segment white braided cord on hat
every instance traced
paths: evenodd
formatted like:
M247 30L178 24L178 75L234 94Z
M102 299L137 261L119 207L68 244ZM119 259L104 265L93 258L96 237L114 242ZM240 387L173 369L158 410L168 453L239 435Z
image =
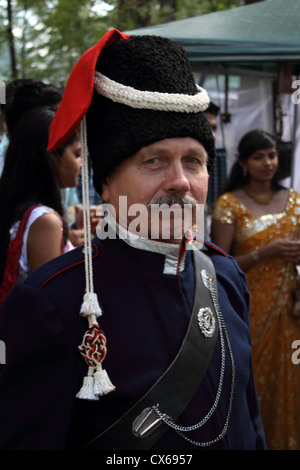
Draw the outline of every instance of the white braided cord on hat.
M138 109L145 109L161 111L166 111L190 113L198 113L206 110L210 101L206 90L197 85L196 85L198 92L194 95L174 93L165 93L145 91L138 90L132 87L124 85L108 78L99 72L95 70L94 81L95 88L98 93L115 102L129 106Z

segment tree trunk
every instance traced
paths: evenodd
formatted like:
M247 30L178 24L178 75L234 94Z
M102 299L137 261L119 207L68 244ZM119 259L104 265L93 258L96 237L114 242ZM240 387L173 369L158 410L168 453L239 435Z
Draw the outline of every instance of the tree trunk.
M13 18L11 0L7 0L7 8L8 26L7 31L9 47L10 52L11 64L11 73L12 79L16 79L17 77L16 57L15 50L14 38L12 28L13 30Z

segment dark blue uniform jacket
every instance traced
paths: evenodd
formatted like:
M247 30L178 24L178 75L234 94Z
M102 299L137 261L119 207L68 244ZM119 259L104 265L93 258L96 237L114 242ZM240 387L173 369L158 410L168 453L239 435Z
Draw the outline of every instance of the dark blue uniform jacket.
M192 308L194 291L193 262L190 249L185 252L183 269L179 270L182 249L178 246L169 260L169 272L164 274L165 254L132 247L123 240L94 240L93 244L93 265L95 290L104 313L98 322L106 335L108 352L103 364L116 388L114 392L102 397L97 401L85 401L75 397L87 372L87 365L78 351L78 347L87 328L87 320L79 314L85 290L84 258L81 247L51 261L31 274L25 283L15 286L2 304L0 312L0 339L6 344L6 364L0 365L0 449L80 449L90 440L107 428L131 407L153 384L173 360L181 344L187 328ZM218 281L219 301L228 332L235 362L236 376L233 403L227 432L223 438L207 449L264 449L265 443L252 370L251 350L248 317L249 297L244 276L233 259L225 256L213 247L209 246L205 250L214 263ZM209 368L198 390L178 422L186 427L201 421L214 402L220 373L220 346L217 342ZM189 438L198 441L213 440L223 429L228 407L231 379L231 365L227 349L225 381L218 407L205 425L189 434ZM199 449L170 429L155 445L155 449Z

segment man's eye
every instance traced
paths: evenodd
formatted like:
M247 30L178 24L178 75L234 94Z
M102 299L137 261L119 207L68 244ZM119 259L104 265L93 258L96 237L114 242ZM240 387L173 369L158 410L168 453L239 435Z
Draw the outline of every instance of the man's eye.
M200 165L200 166L205 164L205 161L200 159L196 157L188 157L190 158L186 158L188 159L186 160L188 164L195 165Z

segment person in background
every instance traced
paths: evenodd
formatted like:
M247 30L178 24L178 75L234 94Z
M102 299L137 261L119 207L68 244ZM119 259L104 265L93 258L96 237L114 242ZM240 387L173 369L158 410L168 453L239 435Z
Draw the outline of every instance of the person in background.
M45 83L41 81L31 78L21 78L9 82L6 86L6 103L4 108L8 137L10 138L16 125L25 112L32 108L45 105L56 106L60 103L63 93L63 89L59 88L54 85Z
M0 216L1 220L0 233L0 284L1 300L3 299L10 284L12 263L18 261L16 282L21 282L35 269L51 259L59 255L68 248L68 228L65 221L60 191L61 188L76 187L78 181L81 165L81 150L79 137L76 133L62 146L52 153L47 152L47 144L50 125L57 109L50 107L36 107L26 112L18 121L13 130L6 155L4 168L0 181ZM29 217L25 223L22 233L18 235L22 246L19 261L14 252L8 257L9 244L15 240L25 213Z
M0 371L0 414L3 431L0 435L0 449L61 449L138 450L265 449L265 443L253 377L248 316L249 297L244 276L236 262L214 247L200 243L191 231L194 218L188 218L186 226L181 219L187 206L194 210L205 204L209 170L215 155L214 139L204 112L209 102L206 90L197 87L184 49L176 42L156 36L131 37L112 29L81 57L71 72L62 101L51 125L48 148L51 153L80 125L82 145L83 187L88 186L87 155L92 159L94 188L106 203L105 216L97 231L98 237L86 243L84 252L80 247L48 263L30 275L23 284L16 285L0 307L0 336L7 346L7 363ZM158 205L169 216L165 229L151 213ZM134 232L132 226L138 216L134 209L146 215ZM84 206L88 210L88 197L84 192Z
M210 172L210 176L208 190L207 202L205 208L205 228L204 232L205 236L205 240L210 240L210 235L211 217L213 206L217 196L215 195L216 189L219 185L218 167L219 161L218 149L216 149L216 156L213 167ZM217 118L220 111L220 107L213 102L211 100L205 112L206 117L208 121L215 141L216 140L217 122Z
M18 86L22 86L23 84L28 82L28 79L17 79L9 82L5 85L5 102L0 104L1 112L1 124L3 131L3 135L2 139L0 143L0 176L1 176L3 169L6 151L9 143L9 133L7 125L7 119L6 115L7 111L7 102L10 109L12 102L12 98L14 91ZM57 103L61 100L62 92L57 102L55 97L55 102ZM57 98L57 91L55 95ZM13 126L12 122L10 126Z
M0 170L3 168L6 150L9 144L9 140L15 126L23 114L30 109L39 106L47 105L52 106L56 106L60 103L64 90L54 85L45 83L39 80L28 78L20 78L9 82L6 86L6 103L1 107L2 121L6 129L3 141L0 145ZM72 218L72 210L79 201L77 193L77 188L61 188L61 194L64 210L64 215L69 225L69 239L73 246L80 246L83 242L83 228L77 227Z
M220 107L215 104L214 102L210 101L209 105L205 113L210 125L213 135L214 139L216 139L217 123L217 118L219 114L220 110Z
M299 226L300 222L300 196L295 190L282 187L278 182L278 156L275 139L270 134L262 130L252 130L243 136L239 143L237 160L233 166L223 193L216 203L212 216L211 241L233 256L246 274L251 297L250 308L250 327L252 340L254 371L268 449L279 450L300 449L300 369L291 362L291 346L294 340L300 338L300 321L293 314L293 293L296 287L296 271L295 266L300 260Z
M0 144L0 176L3 170L5 154L8 146L9 142L5 120L5 118L3 118L2 123L3 132L2 137Z

